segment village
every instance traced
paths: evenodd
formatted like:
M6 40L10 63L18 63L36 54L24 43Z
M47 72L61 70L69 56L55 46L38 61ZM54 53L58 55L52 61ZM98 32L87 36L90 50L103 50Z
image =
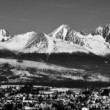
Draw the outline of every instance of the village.
M109 87L103 88L84 88L80 89L76 88L66 88L48 87L44 86L26 85L11 85L5 86L7 85L1 85L0 90L0 110L106 110L104 109L109 110L110 108L110 89Z

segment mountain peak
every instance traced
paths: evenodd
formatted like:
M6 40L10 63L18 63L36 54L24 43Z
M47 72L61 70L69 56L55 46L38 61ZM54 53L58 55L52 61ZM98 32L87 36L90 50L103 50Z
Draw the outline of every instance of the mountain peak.
M86 50L88 52L95 53L93 54L100 55L104 55L110 53L110 44L108 43L110 38L110 24L109 24L105 26L100 26L93 32L95 33L86 34L84 31L80 32L75 31L66 24L63 24L60 26L51 33L48 35L44 33L38 33L33 31L25 33L25 34L16 35L12 38L9 37L11 37L9 33L6 30L2 29L0 31L0 41L7 41L9 42L1 43L0 44L1 46L11 50L18 51L26 53L35 53L33 52L40 53L57 53L64 52L68 53L69 52L71 53L76 51L77 50L81 51L81 52ZM11 40L8 40L9 38Z
M66 35L67 37L68 32L72 30L67 24L64 24L62 25L56 29L50 34L48 35L51 37L63 40L65 40Z
M96 30L92 32L92 35L99 35L103 36L106 42L110 42L110 24L108 24L104 26L98 26L100 27L96 28Z
M110 24L107 24L106 27L110 27Z
M70 27L66 24L62 24L59 28L68 28Z
M8 31L4 29L0 29L0 34L2 34L4 36L9 36L9 32Z
M3 42L8 40L11 36L8 31L7 31L4 29L0 29L0 41L2 41Z

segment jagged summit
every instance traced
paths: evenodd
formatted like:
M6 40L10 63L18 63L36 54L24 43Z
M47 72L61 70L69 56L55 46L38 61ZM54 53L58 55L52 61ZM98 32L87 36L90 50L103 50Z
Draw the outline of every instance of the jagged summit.
M108 44L101 35L97 34L94 35L90 33L91 34L85 34L87 35L80 33L82 32L77 32L73 30L73 29L66 25L62 25L54 31L50 34L48 34L52 36L51 37L62 40L63 42L67 42L72 44L74 46L78 46L82 48L82 47L90 52L91 52L97 55L105 55L107 53L106 49L108 50L110 46ZM100 48L101 47L103 48Z
M65 38L69 31L72 30L67 24L64 24L62 25L56 29L50 34L48 35L51 36L54 38L56 38L60 39L65 40Z
M4 29L0 29L0 41L2 42L6 41L12 37L9 33L9 32Z
M104 55L110 54L110 46L109 42L110 38L110 24L109 24L105 26L99 26L96 30L89 34L85 34L84 32L79 32L75 31L67 25L65 24L62 25L49 34L33 32L33 31L18 35L14 35L12 38L10 35L6 30L0 30L0 46L1 46L8 49L12 51L16 51L26 53L35 53L33 52L40 53L50 53L48 54L55 53L69 53L80 52L89 53L89 52L94 54L97 55L106 56ZM3 42L3 41L7 41L8 42Z
M98 26L100 27L96 28L95 32L94 30L92 34L95 35L99 35L103 36L106 42L110 42L110 24L108 24L104 26Z

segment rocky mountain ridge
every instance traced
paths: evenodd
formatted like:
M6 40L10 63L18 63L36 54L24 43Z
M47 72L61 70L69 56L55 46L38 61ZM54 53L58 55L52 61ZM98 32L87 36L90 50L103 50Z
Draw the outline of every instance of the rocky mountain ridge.
M44 53L48 54L55 53L70 53L79 52L88 53L92 53L99 56L105 56L109 54L110 54L110 46L109 42L110 30L110 25L102 26L96 28L96 30L89 34L86 34L81 32L77 32L75 31L67 25L63 24L51 33L49 34L33 32L33 31L18 35L14 35L12 38L7 31L3 30L0 31L0 47L2 47L2 51L4 48L11 51L15 51L25 53Z

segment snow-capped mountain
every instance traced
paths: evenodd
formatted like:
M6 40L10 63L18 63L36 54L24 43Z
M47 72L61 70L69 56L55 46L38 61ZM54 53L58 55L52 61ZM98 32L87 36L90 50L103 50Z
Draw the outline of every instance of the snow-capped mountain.
M0 32L0 42L4 42L8 40L12 37L9 33L9 32L3 29L1 29Z
M84 52L88 53L88 52L87 50L83 48L78 46L79 45L75 46L72 46L74 45L65 41L60 40L62 39L53 38L55 37L50 37L50 36L43 33L39 33L37 34L35 35L37 36L34 36L30 39L29 40L22 51L22 52L29 53L37 52L38 53L45 53L49 54L54 53L65 53L80 52Z
M110 25L103 26L103 27L101 26L97 28L96 29L96 30L89 34L84 34L81 32L74 31L74 30L67 25L64 24L62 25L56 29L51 33L47 35L48 34L42 33L30 32L24 33L26 34L15 35L12 37L10 36L8 32L4 30L0 30L0 46L10 50L13 51L21 52L26 53L49 53L47 54L56 53L70 53L79 52L88 53L92 53L96 55L104 56L108 54L110 54L110 46L109 42L110 30ZM6 42L3 42L4 41Z
M47 53L51 52L51 51L53 48L53 40L47 35L43 33L38 33L36 34L29 39L22 51L26 53L30 52L31 53L35 52L40 53Z
M37 33L35 32L28 32L24 34L16 35L10 39L6 42L0 42L0 46L1 46L13 51L17 51L22 50L28 41L28 40L32 38L32 36L33 36Z
M104 37L102 38L104 38L106 42L110 42L110 24L109 24L105 26L100 26L97 28L96 28L95 32L94 30L92 34L95 35L100 35Z
M76 46L83 47L83 49L87 49L86 50L97 55L105 55L109 53L110 52L109 48L110 48L108 41L107 43L106 41L102 35L100 35L96 34L98 35L92 35L91 33L87 35L84 35L79 32L77 32L70 28L70 27L66 25L62 25L50 34L49 35L54 38L62 40L64 42L68 42L72 44L70 45Z

